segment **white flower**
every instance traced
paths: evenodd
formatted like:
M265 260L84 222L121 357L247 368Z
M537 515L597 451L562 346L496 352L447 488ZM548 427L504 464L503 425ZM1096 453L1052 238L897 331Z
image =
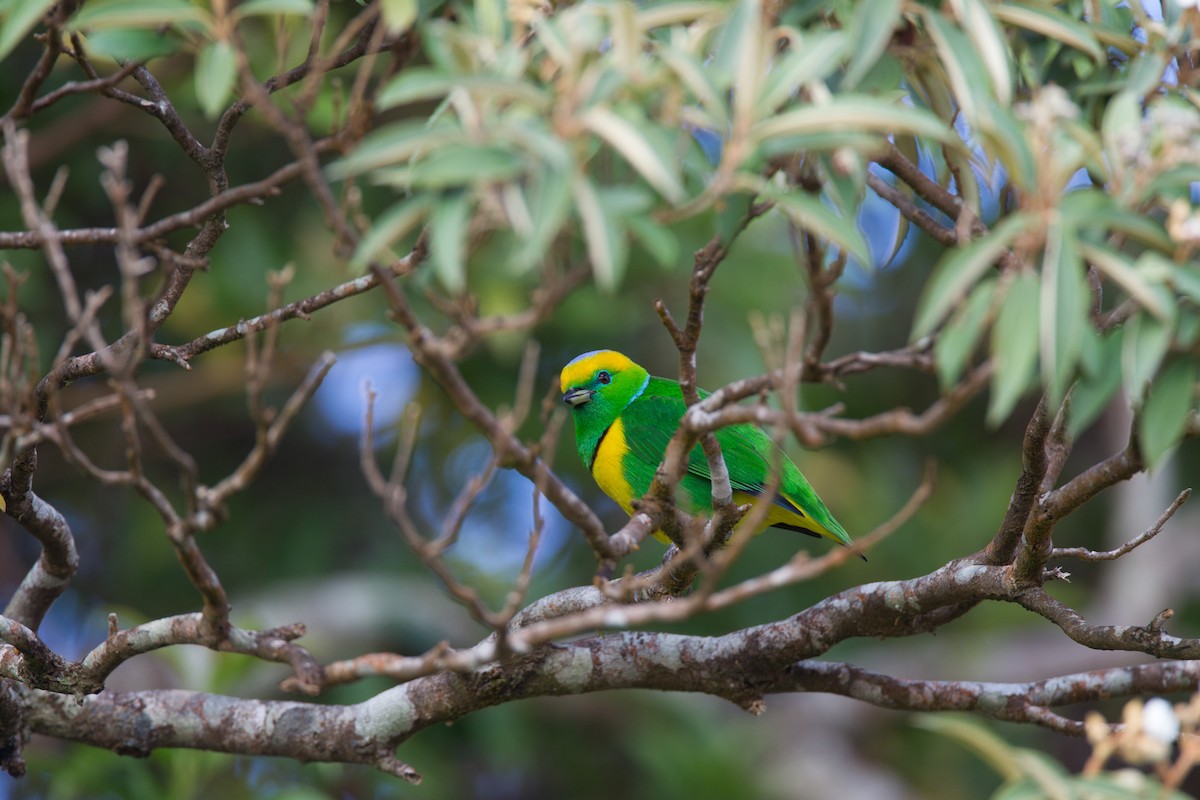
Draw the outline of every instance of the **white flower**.
M1144 732L1149 736L1165 744L1173 743L1178 737L1180 733L1180 723L1174 711L1172 704L1163 698L1156 697L1149 700L1145 703L1142 722Z

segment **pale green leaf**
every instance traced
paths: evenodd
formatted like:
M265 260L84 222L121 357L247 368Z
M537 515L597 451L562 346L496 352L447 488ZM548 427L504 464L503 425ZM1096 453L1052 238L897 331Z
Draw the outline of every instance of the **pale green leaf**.
M1016 187L1025 192L1034 192L1038 185L1037 166L1027 136L1027 125L1015 118L1010 107L992 103L979 107L976 128L987 153L1000 161L1004 166Z
M386 109L405 104L444 97L454 90L458 89L496 101L501 100L523 102L540 109L548 108L549 98L547 94L527 82L483 75L453 75L434 68L408 68L387 83L379 93L376 104L379 109Z
M1172 283L1176 289L1191 299L1195 303L1200 304L1200 270L1194 261L1188 263L1174 265L1172 275Z
M987 73L974 45L959 26L952 24L938 12L926 7L924 16L927 30L937 50L939 60L961 109L968 119L974 122L978 117L976 98L983 94L982 89L989 85Z
M419 8L418 0L381 0L380 8L384 24L389 33L395 34L408 29L417 19Z
M93 56L105 56L120 63L148 61L153 58L172 54L178 49L179 43L177 39L153 30L139 29L103 29L84 37L88 52Z
M0 60L8 55L25 36L31 32L47 11L54 4L56 0L23 0L10 4L8 12L0 23Z
M397 203L391 207L375 221L367 235L362 238L350 263L351 269L362 270L379 254L416 227L428 213L433 200L428 196L418 196Z
M461 144L439 148L410 166L380 171L374 176L380 181L407 188L441 189L509 180L521 173L523 164L518 156L505 148L493 146Z
M623 242L615 223L602 204L598 192L590 180L583 176L577 176L573 185L576 211L581 219L587 251L597 284L603 289L611 292L618 285L624 266L622 251Z
M1157 250L1171 252L1175 245L1160 222L1148 216L1132 212L1111 195L1099 188L1085 188L1070 191L1061 199L1060 210L1071 226L1081 230L1094 231L1099 237L1107 237L1113 232L1125 233L1133 240Z
M1134 266L1127 256L1106 246L1080 241L1079 245L1082 256L1099 271L1123 289L1144 308L1160 319L1167 318L1170 310L1162 295Z
M985 279L975 286L966 301L960 305L936 339L933 352L939 381L943 391L950 389L957 383L971 356L977 348L990 318L997 285L995 279Z
M315 9L315 4L310 0L248 0L234 7L232 14L238 18L243 18L258 15L311 15Z
M464 291L466 284L466 251L470 218L470 199L466 192L450 192L434 205L429 220L429 243L430 257L434 271L446 289L454 293Z
M686 0L679 2L670 2L645 6L638 9L637 19L640 26L646 31L654 28L688 24L709 17L714 18L724 13L729 5L724 2L693 2Z
M1059 217L1053 219L1047 227L1042 270L1040 321L1040 348L1042 380L1047 389L1050 406L1056 409L1073 380L1082 349L1084 331L1090 323L1088 317L1090 295L1073 231Z
M991 5L991 11L995 18L1006 24L1026 29L1060 42L1086 53L1096 62L1103 62L1104 52L1091 28L1085 23L1071 17L1051 6L1047 6L1019 3L1005 3Z
M857 3L848 26L851 57L844 74L842 86L847 90L855 88L884 52L891 39L893 32L899 23L904 0L875 0Z
M1073 439L1082 434L1109 404L1120 386L1122 373L1121 361L1123 330L1119 328L1102 338L1089 326L1084 333L1083 360L1083 374L1071 391L1068 430Z
M338 180L372 171L383 167L406 162L411 159L423 156L441 147L462 145L465 141L465 135L458 127L447 125L430 125L422 121L399 123L381 128L365 137L357 149L345 157L331 163L325 170L332 180Z
M716 86L711 80L708 72L696 57L685 51L667 44L662 44L658 49L659 56L694 96L717 128L722 130L728 127L729 122L727 106Z
M776 203L776 207L788 216L797 226L832 242L847 252L865 266L870 266L872 261L868 244L852 217L848 219L841 216L819 199L803 191L797 191L792 193L771 195Z
M671 229L656 222L650 217L643 215L633 215L626 218L626 223L630 232L653 259L661 266L669 268L674 266L678 263L681 246L679 239Z
M759 141L780 137L820 133L841 133L867 131L883 135L897 135L908 134L927 137L957 146L962 144L957 134L935 115L923 109L894 103L874 97L855 95L841 95L833 98L827 103L807 105L764 120L753 127L752 136Z
M613 111L600 106L593 106L579 115L580 122L619 152L631 166L668 201L678 204L684 199L685 193L676 169L676 162L659 154L645 135L635 125Z
M526 270L537 264L545 255L549 247L562 228L571 209L571 188L570 173L552 167L539 170L531 180L531 185L526 194L532 222L532 229L529 235L522 238L511 258L511 263L519 270Z
M847 49L849 40L845 33L837 30L808 34L797 47L790 48L786 55L772 66L765 79L755 109L756 117L761 118L772 113L794 95L798 87L815 80L822 80L839 66Z
M1017 213L1005 218L983 237L957 249L949 251L942 259L927 282L919 304L911 338L917 340L931 333L950 311L962 300L981 277L1005 251L1014 239L1037 221L1032 215Z
M1194 393L1198 376L1198 365L1195 359L1185 357L1173 359L1166 364L1150 386L1148 395L1138 419L1141 451L1149 469L1153 469L1163 455L1180 440L1193 405Z
M950 4L961 25L962 29L971 40L988 75L994 95L1003 107L1011 103L1013 79L1009 49L1003 33L990 12L991 5L978 0L951 0Z
M991 348L995 363L987 419L988 425L997 426L1007 418L1018 401L1028 388L1035 373L1039 343L1039 321L1038 306L1040 289L1037 275L1031 272L1020 272L1009 285L992 331Z
M1147 314L1137 314L1126 322L1122 350L1122 365L1128 402L1135 409L1140 408L1148 385L1167 352L1172 338L1172 325Z
M121 28L154 27L191 22L211 23L211 17L207 12L183 0L94 0L85 4L78 14L69 19L67 24L68 30L96 30L104 28Z
M217 116L227 104L233 92L237 77L237 58L235 50L227 40L211 41L201 49L197 56L194 77L197 100L206 117L211 119Z

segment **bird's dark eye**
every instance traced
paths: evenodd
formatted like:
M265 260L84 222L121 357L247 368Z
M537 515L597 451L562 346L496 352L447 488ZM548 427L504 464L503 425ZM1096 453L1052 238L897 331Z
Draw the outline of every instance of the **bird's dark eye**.
M609 372L602 370L597 375L597 381L602 384L609 384L611 381L611 376Z

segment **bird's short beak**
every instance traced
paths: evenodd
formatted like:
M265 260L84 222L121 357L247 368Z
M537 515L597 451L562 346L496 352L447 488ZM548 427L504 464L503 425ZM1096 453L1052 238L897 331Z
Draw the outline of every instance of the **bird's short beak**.
M563 402L574 407L578 407L589 402L592 398L594 391L590 389L580 387L571 389L563 395Z

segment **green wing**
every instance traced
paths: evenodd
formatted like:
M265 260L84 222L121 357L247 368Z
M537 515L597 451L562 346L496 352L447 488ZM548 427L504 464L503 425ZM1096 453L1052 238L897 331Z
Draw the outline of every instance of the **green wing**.
M780 489L773 502L801 518L789 528L816 535L821 533L807 529L803 523L811 519L838 540L848 544L849 536L828 510L800 471L763 430L754 425L742 424L721 429L717 433L733 490L756 496L763 494L767 478L778 459L782 471ZM677 385L661 379L653 379L642 397L636 398L622 414L629 453L625 467L626 477L639 494L646 491L686 408ZM689 511L711 511L711 474L701 447L697 444L689 455L688 468L680 485L692 506Z

